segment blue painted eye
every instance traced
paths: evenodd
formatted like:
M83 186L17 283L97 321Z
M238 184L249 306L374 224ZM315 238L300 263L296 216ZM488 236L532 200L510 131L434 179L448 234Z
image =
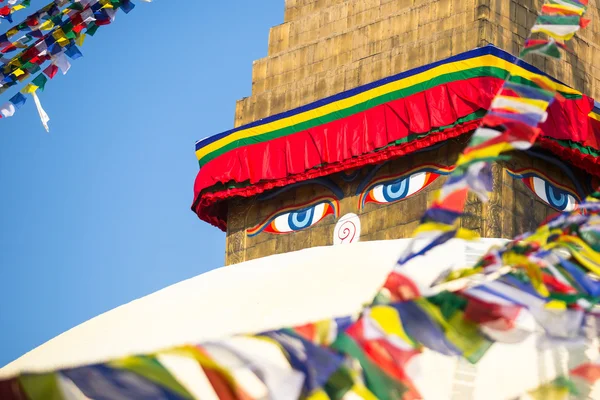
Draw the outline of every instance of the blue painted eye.
M427 187L442 175L449 175L455 167L447 167L435 164L425 164L404 172L402 175L383 176L371 181L363 186L359 186L356 194L360 194L358 206L361 211L367 203L383 204L388 204L404 200L414 195Z
M365 203L374 202L380 204L384 204L393 202L404 199L426 187L432 181L431 176L435 174L427 172L419 172L391 181L389 181L378 184L371 188L367 194L365 199Z
M293 230L298 230L303 229L311 225L313 218L314 211L314 207L312 207L307 209L289 213L288 217L288 221L289 227Z
M517 171L513 171L507 169L508 174L516 179L520 179L528 188L544 202L559 211L568 212L575 210L580 202L580 197L577 195L575 190L571 190L567 187L555 182L540 171L529 169L525 169Z
M560 211L570 211L574 210L578 203L574 196L565 190L559 188L549 182L537 177L531 177L531 188L542 200L554 208Z
M395 182L388 183L381 185L382 193L384 199L388 202L395 201L406 197L408 193L409 186L407 178L403 178Z
M329 215L333 215L337 217L339 208L339 201L330 197L321 197L302 205L292 206L275 212L260 224L253 228L247 230L248 236L254 236L261 232L267 232L275 234L281 234L299 231L310 227L316 224Z

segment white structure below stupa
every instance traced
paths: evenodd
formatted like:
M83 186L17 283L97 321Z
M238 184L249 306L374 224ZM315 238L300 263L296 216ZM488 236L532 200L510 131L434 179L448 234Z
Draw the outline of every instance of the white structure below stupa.
M24 372L41 372L102 362L128 355L150 353L177 346L204 342L237 334L254 333L326 319L357 314L375 295L409 240L403 239L314 248L264 258L214 270L169 287L98 316L68 331L37 348L0 370L0 380ZM407 371L425 398L433 400L455 398L494 400L513 399L559 376L584 360L596 358L598 346L580 343L547 342L540 333L516 345L495 344L477 365L470 365L458 359L427 351L411 360ZM477 242L452 241L419 258L411 266L424 280L433 282L445 266L457 268L471 265L492 245L504 241L492 239L482 239ZM200 398L209 399L213 397L201 383L206 380L199 368L189 363L164 360L175 377ZM596 387L591 398L600 398L600 388ZM272 355L264 353L267 362Z

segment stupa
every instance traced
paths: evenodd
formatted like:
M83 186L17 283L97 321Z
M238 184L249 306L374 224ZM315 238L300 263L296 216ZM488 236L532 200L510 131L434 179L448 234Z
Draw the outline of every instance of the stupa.
M453 240L421 258L412 267L422 282L433 284L445 270L473 265L489 248L535 228L558 212L570 212L600 184L600 107L592 98L600 95L600 72L594 65L600 56L598 7L590 5L591 25L569 43L572 51L561 61L534 56L526 61L517 58L542 3L526 0L286 0L284 22L270 30L268 56L253 63L252 95L237 102L234 128L195 143L200 169L195 183L192 210L200 219L226 232L225 267L162 290L95 318L46 343L0 370L0 378L27 372L66 371L53 381L62 391L88 397L94 390L90 376L118 392L113 376L85 370L131 354L153 354L159 350L241 334L261 332L356 314L372 299L408 242L434 195L454 168L457 159L508 75L517 76L524 85L535 85L538 75L555 82L562 100L552 103L535 147L493 165L493 188L488 204L470 196L462 226L478 233L483 239L471 242ZM551 341L532 327L533 334L519 344L495 344L477 364L427 350L405 370L423 399L514 399L597 357L597 338L579 343ZM210 373L171 354L156 357L186 391L197 398L224 398ZM279 393L265 383L268 379L251 380L245 371L231 375L243 382L249 398L285 398L301 385L291 371L279 376ZM230 344L250 359L261 354L268 364L283 368L279 356L261 345L242 341ZM6 380L0 393L16 393L28 383ZM590 385L584 396L600 397L599 388ZM343 398L372 398L352 392Z

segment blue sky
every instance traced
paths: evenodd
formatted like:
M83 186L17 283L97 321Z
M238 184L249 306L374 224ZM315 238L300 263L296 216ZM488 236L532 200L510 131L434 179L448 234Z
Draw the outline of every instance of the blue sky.
M266 56L269 27L282 23L284 0L208 2L202 1L162 0L146 3L134 0L137 6L128 16L120 11L114 24L102 28L81 47L84 57L73 62L70 72L49 82L39 98L50 117L50 134L45 133L31 99L14 117L0 121L0 367L64 331L110 309L224 264L224 233L198 220L190 210L193 194L193 182L198 169L194 153L194 141L233 127L235 100L250 95L252 61ZM33 0L31 9L15 14L18 21L49 1ZM13 89L0 96L2 104L17 91ZM7 31L9 23L0 24L0 33Z

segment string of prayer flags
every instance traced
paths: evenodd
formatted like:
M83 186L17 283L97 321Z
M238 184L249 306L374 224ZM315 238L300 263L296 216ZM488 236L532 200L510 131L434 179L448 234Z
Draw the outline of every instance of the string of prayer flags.
M548 40L540 39L527 39L525 42L524 47L520 54L520 57L524 57L528 54L533 53L542 55L554 58L561 58L561 54L558 48L568 51L568 50L564 44L557 42L553 37Z
M385 286L387 296L396 300L419 295L418 287L412 283L407 291L407 283L403 275L404 266L413 259L454 238L477 238L476 234L459 227L459 219L462 215L468 194L475 193L483 203L488 200L488 194L492 189L491 163L502 158L502 154L514 150L525 150L531 147L540 133L538 125L547 119L547 110L557 94L556 82L540 75L534 78L535 86L524 86L520 77L509 75L500 91L494 99L480 126L474 133L469 143L457 161L455 169L451 173L442 187L437 193L432 205L425 213L411 243L399 259L396 266L389 276ZM542 8L543 12L537 19L531 32L544 32L551 36L549 40L528 40L522 54L537 53L555 57L560 56L558 48L564 46L557 43L556 39L570 39L581 27L585 27L589 21L583 18L587 5L587 0L548 0Z
M17 0L8 0L7 5L0 8L0 16L5 19L12 23L13 21L11 15L15 12L20 10L25 9L30 7L31 0L23 0L21 3L17 4ZM4 2L4 0L1 0L0 3Z
M379 295L374 303L363 308L359 315L332 319L255 334L213 339L207 343L161 350L151 354L122 358L98 364L68 368L40 374L25 374L0 382L0 393L8 400L27 398L24 393L36 393L35 398L73 398L72 394L89 398L103 397L100 389L110 388L111 396L120 398L143 397L149 393L168 398L210 398L245 399L256 398L293 399L424 399L422 373L433 373L427 367L436 360L435 354L457 357L476 365L498 344L524 349L527 356L518 360L535 364L538 360L529 358L549 345L561 344L561 351L576 355L565 372L553 371L544 377L520 386L532 399L569 398L587 398L600 378L600 359L591 351L600 330L596 323L584 327L585 319L598 319L600 315L598 291L600 287L600 193L596 192L580 203L580 209L557 215L534 232L523 234L504 246L493 248L472 267L447 274L426 293L407 299L393 299ZM195 366L204 384L188 394L189 385L181 385L173 357ZM406 282L417 281L430 274L423 263L406 275ZM490 368L482 365L477 373L490 374ZM460 281L467 282L458 286L452 284ZM445 286L444 290L436 291L437 286Z
M587 9L588 0L549 0L542 7L541 12L531 30L532 33L544 33L549 36L549 39L527 39L520 56L523 57L531 53L538 54L549 57L558 58L562 57L559 48L568 51L564 44L555 40L569 40L580 28L584 28L590 21L582 17Z
M44 89L48 79L53 79L59 70L65 75L71 67L69 59L76 60L84 56L79 48L84 42L86 35L93 36L99 27L114 22L117 10L121 9L126 13L130 12L135 6L131 0L55 0L33 14L23 22L11 28L4 34L0 36L0 53L7 54L19 49L21 52L9 59L2 56L0 70L0 94L12 87L24 82L31 76L36 77L20 91L25 94L31 94L34 98L38 111L46 129L48 120L47 115L43 110L35 92ZM16 108L7 105L6 116L12 116ZM9 40L20 32L25 32L23 36L14 41Z
M13 116L15 112L25 104L26 99L21 93L17 93L16 95L12 97L9 101L0 106L0 116L5 118Z
M590 20L580 17L582 16L570 15L565 16L559 15L540 15L536 20L536 22L531 31L533 33L544 33L556 39L566 40L570 40L577 31L582 28L586 27Z

